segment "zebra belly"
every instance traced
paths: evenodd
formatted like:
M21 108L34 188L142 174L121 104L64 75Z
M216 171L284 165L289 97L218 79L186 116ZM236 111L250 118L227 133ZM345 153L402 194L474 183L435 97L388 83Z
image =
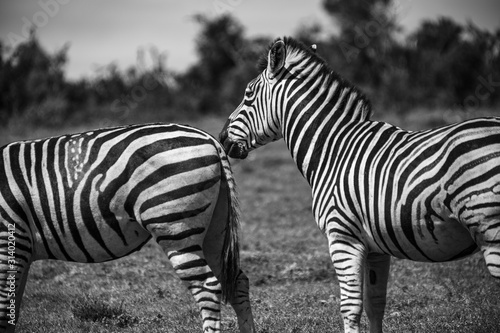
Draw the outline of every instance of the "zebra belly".
M450 218L437 218L429 217L420 219L413 224L413 233L415 236L415 242L416 246L410 247L406 253L412 260L423 261L433 261L438 262L449 261L459 259L467 256L478 251L477 246L470 233L458 220Z
M413 213L392 226L396 234L395 238L399 241L393 253L396 257L418 261L435 262L449 261L459 259L467 256L478 251L477 245L472 237L470 232L448 209L443 206L441 201L434 202L430 207L423 201L418 204L420 208L413 209Z
M130 219L124 211L116 213L112 218L106 219L102 217L91 220L79 220L72 223L64 222L63 225L74 225L70 230L60 230L56 233L50 231L46 224L43 234L39 232L35 232L35 255L34 260L43 259L53 259L78 262L102 262L116 259L127 255L140 249L151 237L150 233L143 228L138 222Z

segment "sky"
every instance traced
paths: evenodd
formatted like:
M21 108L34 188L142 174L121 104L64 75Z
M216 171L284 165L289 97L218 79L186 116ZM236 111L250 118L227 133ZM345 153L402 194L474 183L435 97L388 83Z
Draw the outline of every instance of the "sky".
M318 22L329 32L337 31L334 22L322 9L322 0L53 0L0 0L0 39L9 46L15 46L26 39L29 24L38 26L37 33L43 47L53 53L69 43L68 60L66 73L69 78L91 77L99 67L114 62L122 69L136 63L138 48L148 49L153 46L166 56L166 67L181 72L196 61L195 38L200 29L193 16L197 14L204 14L210 17L223 13L230 13L244 26L246 37L265 35L272 38L294 34L302 25ZM443 15L451 17L462 24L471 19L478 27L492 31L500 28L500 0L396 0L394 10L405 33L413 32L423 19L433 19Z

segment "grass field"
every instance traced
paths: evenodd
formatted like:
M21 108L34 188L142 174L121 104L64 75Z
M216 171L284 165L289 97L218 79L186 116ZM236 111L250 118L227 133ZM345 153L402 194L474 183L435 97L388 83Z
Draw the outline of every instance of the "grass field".
M342 326L339 309L339 289L327 251L326 239L317 228L311 214L311 196L309 186L301 177L282 141L264 147L233 167L238 184L242 211L241 236L242 266L251 280L251 295L258 332L342 332ZM35 262L31 269L17 332L55 332L59 333L96 332L148 332L189 333L201 331L201 321L191 296L178 280L164 255L156 244L150 243L140 251L120 260L99 264L80 264L50 261ZM492 278L487 271L482 257L477 254L465 260L441 264L418 263L402 260L393 260L388 292L388 302L384 326L386 332L463 332L488 333L500 331L500 283ZM443 123L438 113L415 116L386 115L386 119L403 127L417 129ZM208 118L190 123L216 134L223 123L223 119ZM227 306L223 312L223 332L237 332L235 315ZM3 133L2 139L18 139L15 133ZM49 135L48 130L31 133L35 136ZM363 330L367 329L366 317L362 317Z

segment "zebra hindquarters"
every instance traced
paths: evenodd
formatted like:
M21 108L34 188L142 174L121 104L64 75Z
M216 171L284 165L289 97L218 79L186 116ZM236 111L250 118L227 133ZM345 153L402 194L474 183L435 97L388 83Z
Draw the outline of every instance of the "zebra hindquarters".
M163 213L157 212L154 218L149 219L147 211L142 214L142 222L167 255L172 264L174 269L181 280L191 292L201 313L204 332L220 332L220 304L221 286L213 271L208 264L202 248L205 235L208 229L218 194L218 186L214 186L170 203L163 203Z
M29 231L23 232L24 230L12 223L8 223L4 220L0 218L0 252L0 331L10 333L15 331L16 324L20 314L20 307L28 275L29 269L32 259L30 235Z
M139 195L134 205L138 210L138 220L151 234L168 256L178 276L191 292L201 313L204 332L220 332L221 285L215 273L208 263L203 247L205 236L209 229L213 214L216 208L219 196L222 170L219 162L209 165L200 159L192 159L189 171L171 176L165 174L165 182L158 184L153 182L149 188ZM215 149L211 148L203 153L210 154L218 154ZM223 243L224 237L218 241Z

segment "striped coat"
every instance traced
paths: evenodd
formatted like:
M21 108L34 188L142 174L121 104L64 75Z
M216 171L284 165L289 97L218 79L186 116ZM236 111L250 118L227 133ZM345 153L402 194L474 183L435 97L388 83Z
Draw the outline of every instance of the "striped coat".
M89 263L116 259L138 250L152 238L160 245L168 256L181 280L189 287L201 311L204 332L220 332L220 296L232 304L239 318L241 332L253 332L253 322L248 295L248 280L238 266L237 212L234 180L227 157L218 142L205 132L191 127L171 124L151 124L112 128L39 140L12 143L0 149L0 331L13 331L19 315L19 308L30 263L36 260L49 259Z
M275 40L263 62L262 73L248 84L243 101L229 118L219 137L230 157L245 158L250 151L277 139L283 138L299 170L311 186L313 198L313 213L319 228L325 233L341 291L341 309L345 332L358 332L361 313L364 305L370 322L370 332L382 332L382 320L385 308L387 283L391 256L419 261L438 262L459 259L481 250L491 275L500 279L500 118L482 118L423 132L409 132L389 124L370 120L371 110L370 103L362 93L335 73L310 49L290 38Z

